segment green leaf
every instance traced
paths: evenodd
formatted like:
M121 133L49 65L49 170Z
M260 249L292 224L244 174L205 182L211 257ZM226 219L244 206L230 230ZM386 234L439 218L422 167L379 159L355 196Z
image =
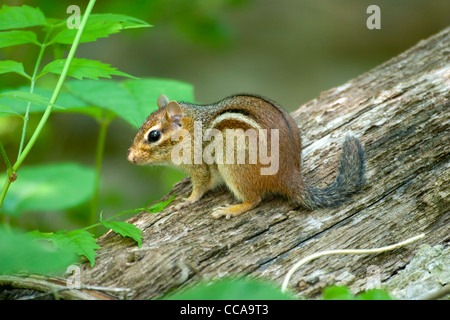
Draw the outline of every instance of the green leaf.
M142 234L141 236L142 231L135 226L131 224L125 222L119 221L107 221L100 219L100 222L107 228L111 229L115 232L118 233L124 237L129 237L136 241L138 244L138 248L140 248L142 244Z
M10 106L0 104L0 117L5 116L9 116L14 115L18 116L22 118L24 118L25 117L21 114L15 111L9 107Z
M84 80L82 81L71 81L66 83L66 86L72 94L91 105L97 106L114 112L116 114L129 121L137 120L141 116L139 112L137 104L130 93L120 82L104 80L100 80L96 81L92 80Z
M0 273L7 274L17 273L23 271L30 273L47 273L64 271L68 266L76 261L76 257L70 250L58 249L45 243L36 242L32 236L26 234L22 234L16 231L6 230L0 227Z
M167 299L172 300L291 300L294 298L288 294L286 294L281 292L280 288L276 287L269 283L264 282L251 279L226 279L211 283L200 283L183 291L168 296Z
M21 6L15 6L11 7L9 6L3 5L0 10L0 30L23 28L35 26L46 25L46 20L44 15L39 8L34 8L25 5Z
M28 31L12 30L14 31L8 31L0 32L0 48L17 45L31 43L38 45L40 45L41 44L37 41L37 37L34 32Z
M173 194L172 197L165 201L161 202L155 204L149 208L146 208L145 210L150 213L156 213L162 211L166 206L172 202L176 195L177 194Z
M89 115L97 119L101 118L103 114L103 110L100 108L91 106L82 100L66 90L62 90L57 101L58 105L54 107L54 112L69 112ZM27 104L25 99L18 100L4 97L0 97L0 116L6 116L12 114L20 115L25 114ZM53 92L53 89L39 87L35 87L34 93L47 99L47 103L42 104L43 100L39 101L35 101L39 104L32 103L31 105L30 112L32 113L45 111L48 102ZM27 93L29 92L29 86L23 86L16 89L15 91L19 91Z
M351 293L347 287L337 286L332 286L325 288L323 292L323 299L326 300L354 300L355 298Z
M49 99L38 94L22 91L6 91L1 93L0 92L0 97L19 100L19 101L23 101L30 102L34 104L46 106L49 104Z
M96 107L70 107L72 108L67 108L55 110L55 111L59 112L70 113L82 114L87 115L93 118L98 120L102 119L104 114L103 109ZM112 119L115 117L115 113L114 116L110 118Z
M25 73L24 68L22 63L11 60L3 60L5 61L0 61L0 74L11 72L13 72L30 77Z
M146 78L148 79L128 80L120 82L105 80L91 81L93 80L73 81L69 81L66 85L70 92L90 105L101 107L112 111L138 129L148 115L157 109L156 103L158 98L161 94L166 94L170 100L193 102L193 87L189 84L173 80Z
M100 77L111 78L111 75L115 75L132 78L136 78L132 76L117 70L116 68L112 68L109 64L105 64L98 61L91 60L85 59L73 58L72 62L69 68L67 75L82 80L80 79L87 78L96 80ZM61 74L66 61L66 59L58 59L46 65L43 70L41 74L42 75L48 72L57 74Z
M101 248L96 242L94 235L84 230L75 230L69 232L65 234L65 238L61 238L65 246L69 247L75 252L79 255L84 255L90 262L92 268L95 263L96 250ZM70 239L70 241L63 241L66 239ZM59 245L61 245L61 239L60 241Z
M54 90L39 87L35 87L34 94L29 94L30 86L22 86L13 91L5 91L0 93L0 104L7 106L11 110L18 114L25 114L27 102L31 100L31 105L30 112L43 112L46 108L49 102L49 100ZM58 98L58 105L54 106L55 110L53 111L67 111L59 109L66 109L67 107L74 108L84 108L88 109L89 106L81 100L66 91L62 91ZM89 112L87 109L85 113Z
M116 14L92 14L89 18L87 25L82 35L80 42L85 42L96 41L98 38L107 37L111 34L116 33L123 29L147 27L151 26L144 21L124 15ZM55 34L54 38L49 42L55 42L65 44L69 44L73 43L77 29L69 29L64 26L61 31Z
M63 88L57 100L59 108L58 108L53 111L58 112L75 113L88 115L96 119L101 119L104 114L103 109L96 107L90 105L85 102ZM54 90L51 89L40 87L36 87L34 92L50 99L50 98ZM39 111L39 108L37 108L32 111Z
M357 300L393 300L393 298L385 291L381 289L372 289L357 295Z
M57 100L59 108L57 109L63 109L62 111L72 108L85 108L90 107L86 103L65 90L62 90L59 95ZM53 93L53 89L40 87L35 87L34 92L50 100L51 96ZM18 90L26 89L25 90L29 87L24 86ZM57 111L59 110L54 110Z
M57 211L73 207L83 203L90 199L94 192L95 171L91 168L72 163L60 163L54 164L40 165L25 167L18 171L18 179L11 185L2 207L2 212L14 216L18 216L21 212L32 211ZM2 173L0 180L5 180L6 176Z

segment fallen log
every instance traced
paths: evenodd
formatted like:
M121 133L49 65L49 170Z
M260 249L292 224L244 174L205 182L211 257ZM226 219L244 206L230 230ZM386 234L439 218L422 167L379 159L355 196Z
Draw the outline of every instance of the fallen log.
M200 201L178 212L171 206L156 214L141 212L128 221L143 230L143 244L139 250L132 240L113 233L107 233L98 241L101 246L94 267L84 264L81 273L82 285L131 288L133 299L159 298L169 291L206 279L216 279L234 275L248 275L273 281L281 285L285 275L296 261L316 252L334 249L365 249L389 245L425 232L425 239L406 247L389 252L372 255L354 255L324 257L301 267L293 276L289 288L305 297L317 297L325 287L334 284L348 285L355 294L366 289L375 271L381 285L409 263L421 244L448 246L450 235L450 213L449 209L450 189L450 28L448 28L368 72L340 86L324 92L317 98L303 105L292 114L300 129L304 147L302 156L305 179L311 186L326 187L335 179L341 143L347 134L351 133L360 139L366 154L366 181L363 189L348 202L336 208L321 209L310 212L283 199L270 198L251 211L229 220L211 218L210 213L213 207L236 202L227 190L211 191ZM191 193L190 179L182 179L163 200L176 193L175 205Z

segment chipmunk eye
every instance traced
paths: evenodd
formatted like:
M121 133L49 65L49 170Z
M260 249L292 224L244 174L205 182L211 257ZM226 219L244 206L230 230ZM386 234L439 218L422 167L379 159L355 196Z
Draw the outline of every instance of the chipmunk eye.
M155 142L159 140L161 136L161 132L157 130L152 130L152 131L148 133L147 137L147 141L150 142Z

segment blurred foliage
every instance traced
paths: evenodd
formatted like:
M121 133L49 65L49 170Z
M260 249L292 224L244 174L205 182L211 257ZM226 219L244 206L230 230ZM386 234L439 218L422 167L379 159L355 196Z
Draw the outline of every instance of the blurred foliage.
M171 295L170 294L164 299L173 300L292 300L295 298L289 293L282 293L277 285L265 281L249 278L226 278L216 281L208 281L198 282L190 287L177 291ZM251 314L261 314L262 310L259 313L251 308L252 310L246 311Z
M331 286L324 289L323 294L323 299L326 300L394 300L385 290L379 289L371 289L361 293L355 296L350 292L349 288L342 286Z
M18 231L12 230L6 230L0 226L0 274L7 273L16 273L26 271L30 273L48 273L57 271L61 272L65 271L66 267L72 263L76 262L76 257L72 251L68 250L55 250L46 243L34 241L32 236L28 234L24 234Z
M301 297L296 297L290 292L281 292L278 286L268 282L247 277L248 278L226 278L214 281L200 281L184 289L176 291L172 294L167 295L164 299L173 300L288 300L301 299ZM373 289L366 291L354 296L348 287L342 286L331 286L324 289L322 300L394 300L388 293L381 289ZM263 314L262 310L258 310L251 308L243 309L244 314Z
M8 193L7 198L1 210L6 214L19 217L21 213L32 211L55 211L62 210L73 207L90 199L93 193L95 172L93 168L86 167L73 163L58 163L24 167L20 172L20 179L13 183ZM4 174L0 174L0 181L5 181L6 175Z

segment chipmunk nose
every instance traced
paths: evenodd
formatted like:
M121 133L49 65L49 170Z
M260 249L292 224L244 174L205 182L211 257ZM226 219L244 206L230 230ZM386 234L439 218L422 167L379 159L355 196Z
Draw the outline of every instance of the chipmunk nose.
M128 161L134 163L136 163L136 159L135 155L132 151L132 150L129 149L128 152Z

